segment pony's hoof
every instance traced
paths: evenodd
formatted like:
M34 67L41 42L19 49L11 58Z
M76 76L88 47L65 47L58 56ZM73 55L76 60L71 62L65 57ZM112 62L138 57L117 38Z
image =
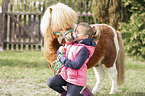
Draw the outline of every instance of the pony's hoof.
M100 93L100 91L93 91L92 89L92 93L95 95Z
M116 94L118 92L116 91L112 91L108 94Z

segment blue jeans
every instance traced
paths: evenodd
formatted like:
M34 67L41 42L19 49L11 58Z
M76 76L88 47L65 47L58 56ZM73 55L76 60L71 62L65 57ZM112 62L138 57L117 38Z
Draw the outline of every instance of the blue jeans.
M74 85L65 81L61 76L62 75L57 75L55 76L54 76L48 79L47 81L47 85L54 90L60 93L66 92L65 91L65 89L61 86L67 86L67 92L66 96L82 96L84 95L80 94L81 89L82 91L83 86L80 86Z

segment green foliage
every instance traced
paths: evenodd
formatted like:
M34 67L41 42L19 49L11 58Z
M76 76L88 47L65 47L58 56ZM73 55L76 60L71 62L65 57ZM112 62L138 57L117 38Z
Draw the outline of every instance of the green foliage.
M136 13L140 13L138 14L145 12L145 0L122 0L124 4L125 8L126 7L132 6L128 9L130 11L128 12Z
M145 57L145 18L144 20L145 16L145 6L143 6L143 2L139 2L132 0L124 0L124 6L128 7L128 11L128 12L132 13L130 17L128 22L126 23L120 23L120 29L122 32L124 43L125 47L127 52L131 53L131 55L136 56L143 56L144 59ZM131 6L129 7L127 6Z
M2 0L0 0L0 6L2 6Z

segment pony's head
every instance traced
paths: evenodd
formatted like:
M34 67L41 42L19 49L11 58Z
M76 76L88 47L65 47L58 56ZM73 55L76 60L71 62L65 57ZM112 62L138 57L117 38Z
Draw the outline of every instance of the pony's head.
M70 29L74 29L75 25L74 27L74 24L77 23L78 15L73 9L66 5L61 3L58 3L58 4L50 6L45 12L42 18L40 26L42 28L40 28L43 35L45 35L49 33L51 33L54 37L58 38L59 43L61 39L63 37L65 37L64 34L67 35L72 32L74 32ZM71 30L71 31L67 33L68 32L65 32L69 30ZM56 34L54 33L59 32L59 34ZM52 29L50 30L48 32L48 29Z
M74 32L76 28L76 26L78 25L74 24L74 29L69 28L65 30L57 32L53 32L55 36L56 37L57 37L59 42L63 44L68 43L69 43L73 42L76 38Z

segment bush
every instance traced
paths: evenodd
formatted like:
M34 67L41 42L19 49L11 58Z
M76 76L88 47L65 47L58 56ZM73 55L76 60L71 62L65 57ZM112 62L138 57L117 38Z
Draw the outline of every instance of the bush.
M129 22L127 23L120 23L120 29L122 32L122 36L123 38L126 51L130 53L135 56L139 56L139 55L143 56L144 59L145 57L145 18L144 20L145 16L145 11L144 13L138 14L136 13L131 16Z
M122 0L124 4L124 6L126 9L128 13L128 22L124 23L119 23L119 28L121 32L122 30L122 35L126 51L127 52L132 54L130 55L137 56L143 56L144 59L145 57L145 18L144 20L145 16L145 2L144 0L140 0L140 2L137 0Z

